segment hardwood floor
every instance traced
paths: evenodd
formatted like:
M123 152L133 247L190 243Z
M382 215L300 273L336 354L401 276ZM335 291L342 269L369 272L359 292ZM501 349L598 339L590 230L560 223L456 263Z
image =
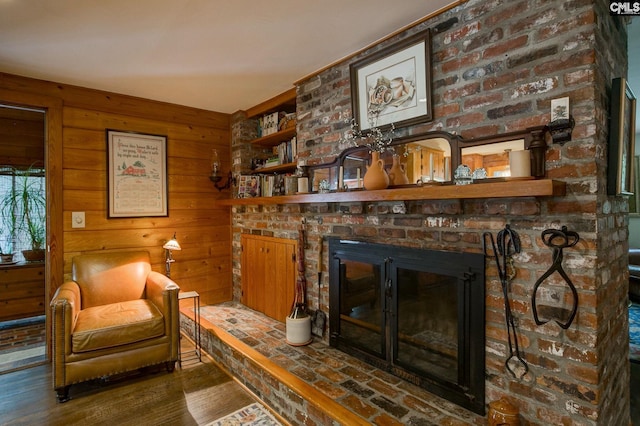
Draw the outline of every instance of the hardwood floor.
M205 355L200 363L194 356L183 356L183 365L170 374L162 368L140 374L117 378L107 383L93 382L72 386L70 393L72 400L63 404L57 403L51 384L51 367L47 364L0 375L0 425L6 426L25 425L130 425L142 426L151 425L203 425L235 411L255 401L252 395L234 381ZM640 364L631 363L631 423L640 426ZM194 346L183 338L183 352L192 351Z
M108 382L95 381L72 386L70 392L71 400L62 404L57 403L52 387L51 368L48 364L0 375L0 424L5 425L138 425L204 425L254 402L253 396L231 378L205 355L200 363L197 358L183 355L182 367L178 367L173 373L169 373L162 367L140 373L114 378ZM192 350L194 346L183 339L183 351Z

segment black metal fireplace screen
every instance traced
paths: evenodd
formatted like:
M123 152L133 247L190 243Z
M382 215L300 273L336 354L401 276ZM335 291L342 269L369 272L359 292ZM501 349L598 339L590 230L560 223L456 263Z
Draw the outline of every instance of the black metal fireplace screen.
M483 254L437 251L337 239L329 239L330 303L330 344L373 365L426 389L474 412L484 414L485 363L484 278L485 261Z

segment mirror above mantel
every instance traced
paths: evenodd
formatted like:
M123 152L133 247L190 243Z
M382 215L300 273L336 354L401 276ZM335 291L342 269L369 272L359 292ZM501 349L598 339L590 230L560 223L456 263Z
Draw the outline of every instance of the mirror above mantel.
M445 182L451 180L451 164L457 164L459 156L457 148L459 137L450 133L439 132L430 132L416 136L397 138L392 142L387 150L380 154L387 170L391 168L394 155L398 156L403 166L410 184L415 184L419 180L423 182ZM333 162L309 167L311 185L315 192L320 181L326 179L329 183L330 190L338 190L339 169L342 165L344 186L350 189L358 188L358 178L362 179L370 162L370 149L366 146L356 146L345 149Z
M397 155L404 168L409 185L441 184L453 181L453 175L457 166L461 164L467 165L472 171L481 168L485 170L487 178L506 178L510 176L509 152L531 149L531 174L536 177L544 177L544 152L548 144L544 138L547 132L545 126L527 129L523 131L466 140L457 135L441 131L428 132L417 135L398 138L391 143L389 149L381 155L386 171L390 170L393 162L393 156ZM308 167L310 176L310 185L313 192L317 191L321 181L326 180L329 184L329 190L334 191L338 189L339 171L342 165L343 187L349 190L359 188L357 179L363 177L370 162L370 152L367 146L358 146L345 149L333 162Z
M525 149L525 144L524 139L515 139L503 142L496 142L491 144L471 146L461 148L461 164L465 164L472 170L484 169L488 178L511 177L511 172L509 154L511 152L521 151Z

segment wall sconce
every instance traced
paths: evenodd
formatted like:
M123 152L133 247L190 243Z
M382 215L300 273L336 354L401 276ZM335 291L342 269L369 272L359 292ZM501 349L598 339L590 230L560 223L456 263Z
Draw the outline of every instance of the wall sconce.
M218 153L216 149L212 149L211 166L211 175L209 176L210 180L214 183L214 185L219 191L230 188L232 184L235 184L235 181L230 170L227 177L226 183L220 185L222 178L220 171L220 163Z
M575 125L575 121L569 112L569 100L568 96L563 98L553 99L551 102L551 120L547 127L554 143L558 143L562 145L571 140L572 131Z
M165 250L166 261L166 276L170 278L171 263L175 262L172 256L172 250L176 250L180 251L182 249L176 239L176 235L175 232L172 239L166 242L163 246Z

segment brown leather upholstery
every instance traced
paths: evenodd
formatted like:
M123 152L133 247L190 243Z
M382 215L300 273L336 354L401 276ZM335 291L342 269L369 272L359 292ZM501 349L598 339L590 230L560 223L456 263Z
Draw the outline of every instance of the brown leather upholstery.
M53 338L54 386L60 402L68 401L68 389L71 384L133 370L154 364L165 363L169 371L173 371L178 355L179 326L178 287L172 280L161 274L151 270L149 253L144 251L79 255L73 258L72 279L58 288L51 303L53 323Z

